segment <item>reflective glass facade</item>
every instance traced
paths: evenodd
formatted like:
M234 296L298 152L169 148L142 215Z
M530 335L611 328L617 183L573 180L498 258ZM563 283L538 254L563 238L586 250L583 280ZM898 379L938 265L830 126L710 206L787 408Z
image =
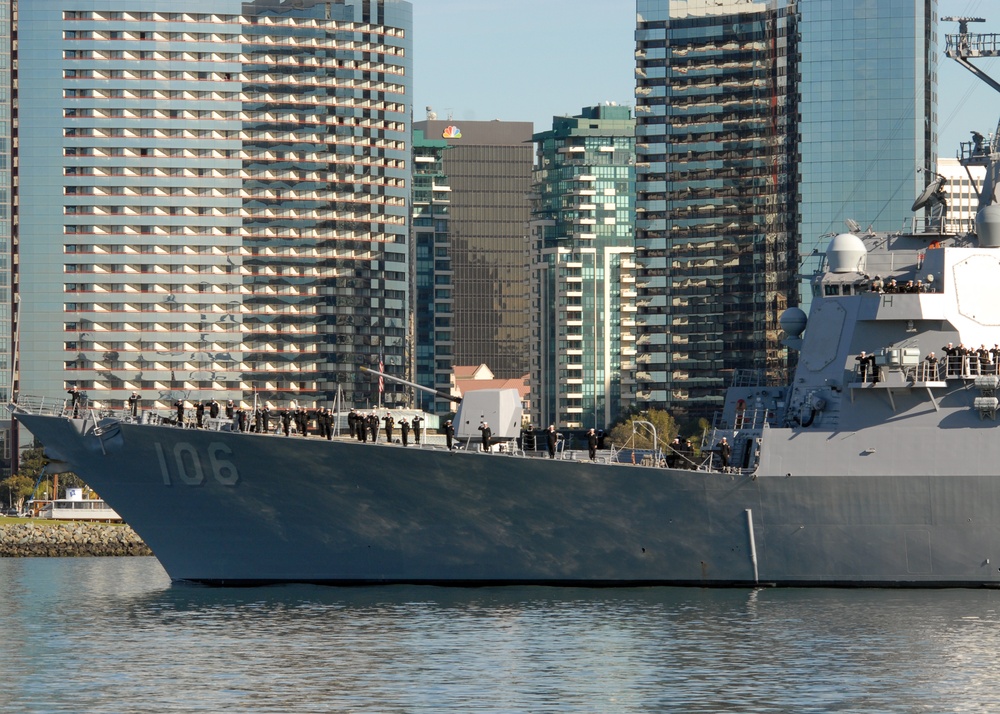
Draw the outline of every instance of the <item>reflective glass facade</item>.
M21 318L21 390L28 393L59 394L69 385L79 385L94 400L115 405L137 389L148 403L214 398L251 401L255 395L275 405L327 403L342 386L348 403L376 402L377 383L357 371L358 365L376 365L383 354L387 370L403 373L408 310L411 4L400 0L300 0L294 3L222 0L34 0L19 5L19 58Z
M939 48L936 38L937 0L850 0L832 3L821 0L800 0L800 163L800 232L804 257L817 248L824 251L830 235L846 231L845 219L854 219L864 228L871 226L876 230L899 230L911 216L911 205L929 181L923 169L934 171L936 135L935 92Z
M443 154L443 168L451 189L449 230L453 279L453 312L454 364L460 366L486 364L498 379L521 378L529 372L530 244L529 224L532 159L532 123L496 121L489 122L428 120L413 125L429 139L446 139L449 149Z
M10 393L14 376L14 356L15 306L14 299L16 284L16 231L13 208L13 187L16 176L14 172L15 146L12 133L12 6L10 0L0 0L0 392L6 397ZM12 441L9 415L5 413L0 416L0 479L10 474Z
M630 108L608 105L585 108L577 117L555 117L552 130L535 134L536 152L532 220L535 256L532 321L532 421L539 425L555 424L559 429L603 428L614 421L633 398L635 358L634 187L634 123Z
M637 196L636 241L638 329L637 398L688 416L708 416L721 405L724 390L738 370L750 369L765 373L770 381L785 381L788 371L788 353L779 343L778 315L796 300L796 140L795 127L796 17L786 2L638 0L636 64L636 147Z
M443 166L443 156L449 145L442 139L427 139L421 131L415 129L413 143L413 196L412 253L414 262L412 294L414 298L413 381L420 385L447 393L451 391L453 359L453 291L449 223L451 190ZM454 411L454 403L417 390L416 403L428 411L444 414Z

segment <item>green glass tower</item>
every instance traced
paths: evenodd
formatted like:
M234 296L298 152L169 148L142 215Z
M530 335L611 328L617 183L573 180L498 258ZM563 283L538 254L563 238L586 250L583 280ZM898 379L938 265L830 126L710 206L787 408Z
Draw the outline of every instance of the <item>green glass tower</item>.
M422 130L415 130L413 138L412 258L413 262L411 293L414 297L413 339L411 353L413 381L423 386L445 392L450 391L454 349L453 324L453 288L449 226L451 189L443 165L443 156L448 147L447 140L427 138ZM446 413L454 409L451 402L419 392L415 396L419 405L435 413Z
M632 402L635 344L634 327L635 295L633 254L634 198L634 120L628 107L607 105L585 108L575 117L555 117L551 130L534 134L536 158L532 220L534 242L531 385L534 422L543 425L554 423L561 429L603 428L619 415L623 401Z

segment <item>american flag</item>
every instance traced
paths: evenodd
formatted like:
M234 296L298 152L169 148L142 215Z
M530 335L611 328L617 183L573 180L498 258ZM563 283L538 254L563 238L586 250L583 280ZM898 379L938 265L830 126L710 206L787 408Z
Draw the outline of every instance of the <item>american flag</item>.
M379 389L379 393L384 393L384 379L382 375L384 371L384 362L383 357L380 353L379 362L379 383L378 381Z

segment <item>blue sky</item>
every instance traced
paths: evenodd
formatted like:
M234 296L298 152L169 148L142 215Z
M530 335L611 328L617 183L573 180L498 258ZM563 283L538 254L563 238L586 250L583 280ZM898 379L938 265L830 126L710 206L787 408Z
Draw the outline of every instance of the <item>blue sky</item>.
M533 121L536 131L549 129L552 115L575 115L583 107L608 101L633 105L635 0L414 0L414 118L424 120L426 105L432 106L440 119ZM968 140L972 128L986 134L995 131L1000 113L1000 94L992 91L967 71L942 55L939 59L939 154L954 157L959 141ZM988 22L970 26L978 32L1000 32L1000 4L994 0L939 0L939 15L984 16ZM1000 78L1000 59L976 61L979 66ZM938 37L943 49L944 33L957 31L956 23L941 23Z
M414 0L414 119L423 121L427 104L433 106L439 119L476 120L533 121L537 132L551 127L551 116L577 114L582 107L610 101L631 105L634 101L634 56L635 0Z

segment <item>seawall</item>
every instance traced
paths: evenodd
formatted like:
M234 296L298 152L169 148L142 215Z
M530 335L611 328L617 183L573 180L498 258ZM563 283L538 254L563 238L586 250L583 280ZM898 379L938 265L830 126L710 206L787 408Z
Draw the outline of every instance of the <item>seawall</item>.
M48 523L41 525L29 522L0 525L0 557L36 557L153 555L151 551L133 530L127 525L113 525L90 523Z

